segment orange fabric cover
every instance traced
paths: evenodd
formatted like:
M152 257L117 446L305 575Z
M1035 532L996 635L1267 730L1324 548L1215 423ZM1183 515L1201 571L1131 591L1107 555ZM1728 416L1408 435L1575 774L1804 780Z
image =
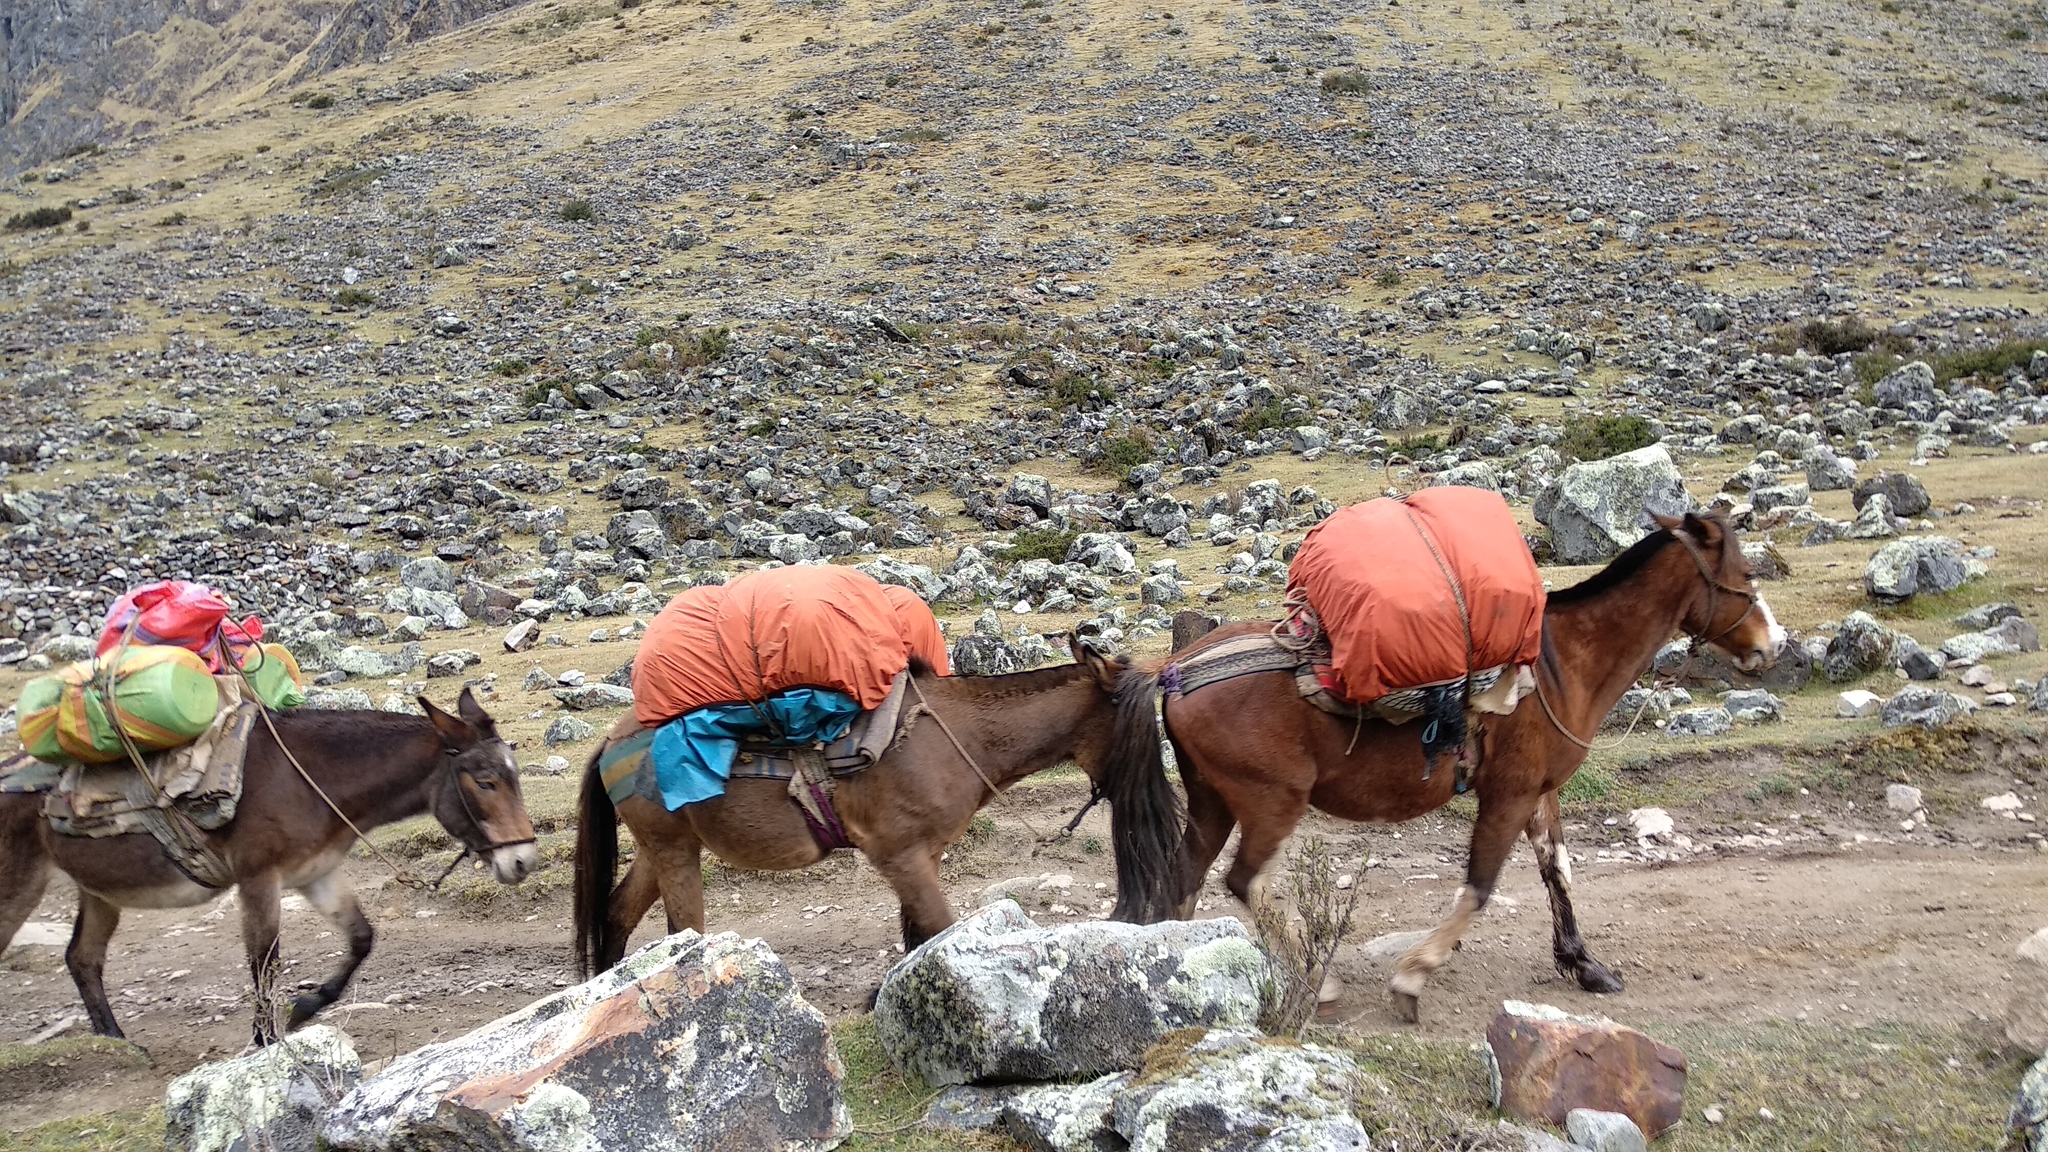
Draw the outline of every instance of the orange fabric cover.
M1539 653L1545 594L1534 560L1505 501L1497 493L1469 486L1428 487L1402 500L1382 498L1341 509L1308 533L1291 565L1288 584L1306 594L1332 645L1332 686L1346 699L1365 703L1403 689L1438 683L1498 665L1534 663ZM1421 532L1425 531L1462 585L1471 619L1470 660L1456 596Z
M884 585L850 567L787 566L745 574L722 586L705 586L682 591L653 619L641 644L632 675L636 719L649 728L707 706L758 700L798 686L846 692L865 711L879 706L914 651L942 675L950 673L943 637L929 608L911 590Z

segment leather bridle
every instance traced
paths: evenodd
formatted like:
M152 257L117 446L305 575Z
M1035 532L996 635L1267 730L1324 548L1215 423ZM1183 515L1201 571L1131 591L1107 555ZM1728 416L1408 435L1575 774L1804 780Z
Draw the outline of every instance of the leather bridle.
M1708 601L1704 627L1712 628L1719 594L1726 594L1740 598L1746 602L1745 611L1728 627L1709 637L1700 632L1687 631L1696 653L1701 645L1715 645L1742 626L1755 611L1760 595L1752 588L1735 588L1722 583L1710 569L1698 543L1680 527L1669 530L1674 538L1684 546L1708 588ZM1724 535L1723 544L1724 551L1735 544Z

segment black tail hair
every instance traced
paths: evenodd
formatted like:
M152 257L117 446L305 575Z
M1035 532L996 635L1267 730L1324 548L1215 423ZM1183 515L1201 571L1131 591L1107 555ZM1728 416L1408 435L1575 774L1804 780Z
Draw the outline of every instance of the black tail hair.
M1118 883L1113 920L1149 924L1171 918L1176 910L1177 864L1181 845L1183 817L1179 798L1166 778L1156 707L1158 673L1134 669L1122 673L1116 691L1117 710L1102 787L1111 805L1112 840Z
M575 949L580 973L587 979L611 964L615 947L611 929L610 902L618 860L617 816L599 771L599 752L593 752L587 765L581 789L574 861L573 907Z

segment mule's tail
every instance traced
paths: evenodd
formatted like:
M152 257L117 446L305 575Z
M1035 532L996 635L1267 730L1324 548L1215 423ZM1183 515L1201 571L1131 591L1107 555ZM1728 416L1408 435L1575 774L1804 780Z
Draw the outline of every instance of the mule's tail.
M1111 918L1125 922L1152 923L1173 917L1176 909L1177 863L1182 834L1181 802L1166 778L1156 708L1159 672L1135 668L1122 673L1116 692L1116 710L1103 788L1111 806L1112 841L1118 881L1117 902Z
M587 978L602 970L613 952L610 906L618 859L617 815L600 774L598 752L593 752L587 765L581 789L574 863L573 903L575 950L582 975Z

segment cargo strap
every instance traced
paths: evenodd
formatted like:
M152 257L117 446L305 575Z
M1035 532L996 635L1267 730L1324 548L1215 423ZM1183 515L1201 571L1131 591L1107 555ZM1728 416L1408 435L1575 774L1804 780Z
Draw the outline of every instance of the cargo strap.
M835 782L824 760L822 743L792 750L791 757L797 770L789 782L788 791L802 813L814 839L827 851L854 847L832 803Z

